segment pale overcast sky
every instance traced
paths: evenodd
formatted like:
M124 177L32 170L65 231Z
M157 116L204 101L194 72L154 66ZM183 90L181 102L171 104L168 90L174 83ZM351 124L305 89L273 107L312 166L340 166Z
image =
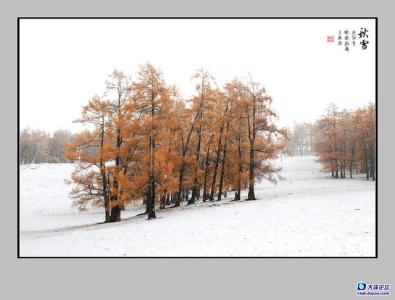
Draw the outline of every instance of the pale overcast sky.
M28 126L49 131L65 128L75 132L81 129L80 125L71 122L80 116L81 108L95 94L103 94L106 77L115 68L134 75L139 65L148 61L161 69L168 84L177 84L184 97L189 97L193 92L193 85L190 78L195 69L202 67L211 72L219 86L236 76L243 77L250 71L255 80L262 82L274 100L273 105L280 117L279 122L282 126L292 126L294 121L312 122L324 112L326 106L332 102L343 108L354 108L375 100L375 20L189 20L20 20L20 128ZM343 46L338 46L337 39L339 30L360 31L361 27L368 29L368 47L362 51L358 35L355 47L351 46L348 53ZM327 43L327 36L334 36L335 43Z

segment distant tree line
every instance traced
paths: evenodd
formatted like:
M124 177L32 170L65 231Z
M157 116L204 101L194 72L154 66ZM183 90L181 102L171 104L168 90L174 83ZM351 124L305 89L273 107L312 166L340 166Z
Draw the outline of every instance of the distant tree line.
M315 141L314 142L315 134L315 128L314 124L310 123L301 123L295 122L293 128L288 130L288 142L286 142L287 148L287 154L292 155L303 156L314 155L315 151L314 145Z
M376 107L372 102L364 107L358 108L354 110L341 110L334 104L329 105L325 114L315 124L316 130L315 147L318 157L319 162L323 164L325 170L331 173L332 177L339 178L346 178L346 172L351 179L354 173L366 173L366 179L375 180L376 176Z
M344 178L348 175L351 179L354 174L366 174L366 179L370 179L375 180L376 176L376 107L372 102L365 106L353 110L339 109L336 105L332 104L328 105L325 114L320 117L315 123L295 123L293 129L289 130L289 140L285 141L286 147L286 152L291 155L318 155L318 160L323 166L323 170L330 173L333 178Z
M200 68L192 76L195 87L195 94L187 100L181 97L176 87L166 84L160 71L150 64L143 64L134 79L120 71L115 70L106 82L105 93L101 96L94 96L83 108L81 118L76 121L92 126L96 129L77 134L68 148L66 155L69 159L79 161L70 181L74 186L71 194L80 209L86 209L92 206L104 206L105 222L120 222L122 208L133 201L144 199L148 219L155 218L156 202L163 208L170 206L178 207L183 202L191 205L197 201L220 201L230 189L235 192L235 200L241 200L241 190L248 187L248 200L255 200L255 183L263 177L271 181L278 181L280 168L274 166L273 162L284 149L285 130L275 125L276 115L271 107L272 99L261 84L253 80L251 76L243 82L237 78L227 83L221 88L216 85L213 76Z
M65 157L65 144L69 143L73 140L73 135L70 131L62 129L57 130L51 134L47 132L37 129L32 129L28 127L22 130L19 135L19 164L48 163L59 163L70 162L70 160Z

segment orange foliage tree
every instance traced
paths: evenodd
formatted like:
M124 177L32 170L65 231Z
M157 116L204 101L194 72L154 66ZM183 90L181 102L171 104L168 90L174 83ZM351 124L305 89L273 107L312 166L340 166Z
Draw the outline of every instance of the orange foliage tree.
M67 157L78 162L70 181L74 186L72 193L77 205L83 210L92 206L104 206L106 223L120 221L123 207L135 201L145 201L148 220L156 217L156 203L160 203L160 209L170 205L179 206L183 202L193 204L203 196L203 201L219 201L231 190L236 191L235 199L240 201L241 189L249 188L248 199L255 199L254 186L256 181L264 178L275 182L279 177L280 168L274 167L273 162L284 149L285 130L275 125L276 114L271 107L272 100L261 85L251 79L245 83L237 78L225 84L223 89L216 86L214 77L204 70L198 69L192 77L195 82L195 94L189 99L182 99L176 87L166 84L162 73L148 62L140 67L135 80L116 70L109 77L103 97L96 96L83 108L81 118L77 121L88 125L89 129L79 134L68 146Z

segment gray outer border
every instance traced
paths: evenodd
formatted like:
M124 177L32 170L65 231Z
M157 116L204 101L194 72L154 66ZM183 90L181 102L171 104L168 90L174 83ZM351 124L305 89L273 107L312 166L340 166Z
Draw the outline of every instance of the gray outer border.
M388 119L394 107L390 98L391 76L394 48L392 37L393 21L390 7L363 1L328 2L323 5L315 1L281 2L271 5L246 0L237 5L233 2L212 3L205 1L190 3L182 1L159 2L154 4L147 1L136 6L132 3L93 1L88 2L70 1L57 4L53 1L15 1L1 4L0 30L2 39L1 76L3 91L1 130L4 144L3 148L2 196L3 212L1 270L4 284L2 295L18 299L55 299L86 298L98 299L124 296L134 298L162 298L172 297L192 299L212 298L251 299L275 299L294 298L313 299L354 298L358 280L381 283L393 283L393 270L389 268L393 263L394 244L391 233L394 223L391 213L394 208L389 186L391 178L390 167L393 160L390 156L394 147L390 140L393 135L389 126L385 127L383 122ZM378 68L379 114L378 118L379 212L379 259L252 259L190 260L186 259L126 260L93 259L89 260L41 260L17 260L16 255L16 144L17 133L16 126L16 18L26 16L199 16L263 16L280 17L354 16L358 17L375 16L379 17L379 60ZM388 135L387 141L383 135Z

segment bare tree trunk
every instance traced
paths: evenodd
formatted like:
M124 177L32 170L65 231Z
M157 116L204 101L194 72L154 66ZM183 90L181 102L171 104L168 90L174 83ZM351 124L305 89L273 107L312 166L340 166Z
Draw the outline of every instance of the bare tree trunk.
M121 220L121 209L119 201L119 193L120 195L118 178L120 171L121 158L119 154L122 142L120 126L121 125L117 124L116 147L117 152L115 162L116 163L115 170L115 175L113 179L113 191L111 197L111 211L110 222L117 222ZM120 100L121 102L122 93L120 89L120 84L118 81L118 104L117 106L118 122L120 121L121 109L121 105Z
M198 118L200 114L200 109L195 115L195 116L190 129L188 135L185 145L184 146L183 141L181 147L182 149L182 164L180 169L179 182L179 187L174 206L179 208L182 198L182 193L184 176L185 168L185 162L184 162L186 155L193 130L195 127L195 122ZM200 108L202 108L203 103L202 105L203 97L201 100Z
M105 165L103 160L103 156L104 136L104 118L102 118L101 129L100 150L100 171L102 178L102 186L104 202L105 212L105 222L110 222L110 214L109 197L107 187L107 179L105 169Z
M370 175L373 181L374 179L375 181L375 166L376 164L374 152L374 145L369 144L371 145L369 147L370 169L371 173Z
M175 198L175 202L174 206L179 208L181 201L183 186L183 178L184 168L185 168L184 164L183 164L180 170L179 179L179 188Z
M352 178L353 166L354 162L355 148L355 143L353 140L352 144L351 153L350 168L349 170L350 174L350 178Z
M198 198L198 193L200 193L200 183L198 182L198 178L197 174L199 163L201 146L202 128L203 111L204 95L203 91L202 89L202 94L200 102L199 113L198 120L200 120L200 123L198 131L198 142L196 152L196 166L194 172L194 178L192 192L191 200L187 202L189 203L187 204L194 204L196 199Z
M156 187L155 178L155 141L153 137L153 124L155 113L154 99L155 97L152 92L151 99L151 127L149 141L149 169L150 173L149 180L149 196L147 200L147 206L148 220L156 218L155 207L156 194L155 191Z
M155 208L156 190L156 185L154 176L155 172L155 166L154 168L155 160L155 142L152 137L150 137L151 145L151 152L150 150L151 156L151 167L150 182L150 186L149 190L150 192L149 197L147 203L148 220L156 218Z
M212 183L210 195L210 198L209 198L212 202L214 199L214 197L216 182L217 173L220 159L220 153L222 142L222 137L224 130L225 124L225 120L223 120L220 128L220 132L217 150L216 160L214 168L214 171ZM225 112L224 110L224 115L227 115L229 107L230 99L231 98L229 98L226 103Z
M237 188L237 192L235 195L235 199L233 200L240 200L241 188L241 177L243 169L242 166L242 157L241 138L241 119L239 119L239 123L238 142L238 173Z
M227 141L228 141L227 137L229 126L229 120L227 123L225 136L225 140L223 152L223 156L221 169L220 180L219 186L218 195L217 201L220 201L222 196L222 192L224 180L225 162L226 161L227 145Z
M254 188L254 165L255 167L254 160L254 144L252 143L250 147L250 153L249 172L249 187L248 196L248 200L256 200Z
M210 156L210 146L212 138L212 134L209 139L206 153L205 168L204 182L203 189L203 202L206 202L209 198L209 196L207 192L207 184L209 172Z
M214 200L214 196L215 190L217 173L219 164L220 152L221 145L222 141L222 137L224 126L224 124L222 124L220 131L219 141L218 144L216 157L216 161L215 163L213 177L212 182L210 195L209 199L212 201Z
M202 127L201 122L199 128L198 142L197 147L196 162L196 166L194 172L194 178L192 191L192 195L190 200L188 200L188 205L193 204L194 204L200 189L199 188L198 176L197 175L199 164L200 155L201 143L201 135Z
M254 173L255 163L254 156L256 132L256 100L254 95L253 97L252 118L252 123L251 125L250 121L251 118L249 114L247 119L248 121L248 135L250 144L249 155L249 183L248 200L256 200L254 186Z
M164 209L166 205L166 194L165 192L162 196L161 194L160 201L160 209Z
M116 165L115 169L116 175L113 179L113 191L110 199L111 199L112 204L111 205L111 216L110 221L113 222L117 222L121 220L121 211L119 203L119 186L118 179L117 177L119 173L120 159L121 159L119 155L117 153L116 158ZM117 131L116 144L117 150L119 150L121 143L120 130L118 127Z
M370 171L369 160L366 146L365 144L364 149L365 162L366 174L366 180L369 180Z

